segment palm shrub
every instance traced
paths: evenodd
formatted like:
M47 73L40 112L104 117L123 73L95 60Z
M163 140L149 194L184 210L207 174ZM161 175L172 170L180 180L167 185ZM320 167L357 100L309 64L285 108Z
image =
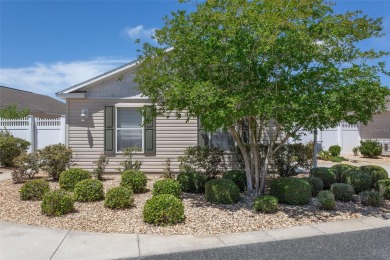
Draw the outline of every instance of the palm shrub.
M181 188L179 182L175 180L171 179L162 179L156 181L153 186L153 190L152 192L153 196L159 195L162 194L169 194L173 195L178 198L180 198L181 192Z
M216 204L232 204L237 203L240 199L239 189L235 183L231 180L227 179L214 179L206 182L205 187L205 196L207 201Z
M66 170L70 165L72 157L72 150L63 144L57 144L55 145L51 145L47 146L40 150L40 156L42 160L42 164L41 165L42 169L46 171L53 179L58 182L60 173Z
M113 209L122 209L129 208L134 205L134 200L133 193L131 189L124 187L120 186L118 187L114 187L108 190L105 197L104 206Z
M298 178L288 177L285 177L272 180L270 184L270 194L278 198L279 202L288 204L293 205L303 205L309 203L311 196L311 186L306 180Z
M141 193L145 192L147 183L147 178L145 174L143 172L135 170L127 170L122 173L120 185L132 189L134 193Z
M177 180L179 183L182 191L186 192L199 193L204 192L206 180L206 177L202 174L198 172L192 171L188 172L182 172L177 176Z
M350 184L342 183L333 183L331 187L331 191L334 195L336 200L338 200L346 202L350 201L355 193L353 188Z
M225 172L223 176L224 179L229 179L233 181L237 186L240 190L240 191L244 191L246 187L246 182L247 182L246 178L246 174L245 171L239 170L230 170L226 172Z
M60 188L65 190L72 191L73 191L76 184L77 183L83 180L87 179L91 179L92 177L91 173L89 171L78 168L74 168L66 170L60 174L59 181Z
M316 168L312 168L310 171L310 175L314 177L320 178L323 182L323 188L326 189L330 189L331 185L336 182L336 174L331 168L323 167L318 167Z
M355 166L346 164L335 164L337 165L333 165L331 168L336 174L337 183L338 182L342 182L342 174L347 171L351 169L356 169L359 167Z
M365 141L360 141L361 145L359 146L359 150L362 155L366 157L373 158L381 155L382 151L382 145L377 141L371 140L367 140Z
M390 178L383 180L379 180L377 183L377 185L378 189L382 196L386 199L390 199Z
M186 219L184 212L184 205L182 201L173 195L169 194L162 194L151 197L153 198L146 201L143 211L143 218L144 222L157 225L164 226L169 225L173 225L180 222L182 222Z
M361 191L370 190L372 182L371 176L360 170L351 169L344 173L343 172L342 178L345 183L349 184L354 188L355 192L356 193L360 193Z
M23 185L20 190L20 196L21 200L40 200L43 198L44 194L50 190L49 183L45 180L39 179L35 179L37 180L30 180L23 184Z
M41 209L43 214L50 216L58 216L66 214L73 211L74 209L74 200L71 195L67 192L63 190L53 190L55 191L50 191L45 193L42 200L41 205Z
M330 191L322 191L318 194L317 198L323 209L327 210L331 210L335 208L336 204L335 198L334 194Z
M257 212L258 211L266 213L274 213L278 211L278 200L276 197L266 195L268 196L261 196L256 198L254 202L254 208Z
M364 191L359 194L360 196L361 201L363 205L370 206L380 207L382 205L383 201L383 197L380 192L372 190L373 191Z
M389 176L386 170L383 168L379 166L373 165L367 165L365 166L361 166L360 169L361 170L366 173L370 175L372 179L372 187L374 187L376 185L377 181L387 179Z
M74 190L74 194L75 200L83 202L102 200L104 197L103 183L101 181L92 179L86 179L81 181L76 184Z
M305 177L301 179L307 180L311 187L311 194L314 198L315 197L317 196L319 192L323 190L323 183L321 179L316 177L311 176L309 177Z
M335 157L340 155L341 151L341 147L338 145L334 145L330 146L328 150L329 150L330 154Z

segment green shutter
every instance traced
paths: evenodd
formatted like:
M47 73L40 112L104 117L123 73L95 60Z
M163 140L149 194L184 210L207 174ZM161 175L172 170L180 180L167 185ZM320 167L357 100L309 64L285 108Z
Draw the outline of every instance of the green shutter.
M200 118L198 118L197 127L198 128L197 131L198 132L197 137L197 142L198 146L199 146L203 147L208 146L208 134L204 129L201 122Z
M144 126L144 154L147 155L156 155L156 118L154 117L151 121Z
M114 121L115 115L114 117L115 110L114 106L105 106L104 115L104 151L106 154L110 154L115 153L115 144L114 139L115 141L114 135L115 137L115 119Z

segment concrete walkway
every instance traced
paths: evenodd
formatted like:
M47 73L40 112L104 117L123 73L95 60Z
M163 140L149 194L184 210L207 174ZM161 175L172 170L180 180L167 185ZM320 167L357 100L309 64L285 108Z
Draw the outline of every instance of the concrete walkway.
M280 229L233 234L228 234L193 236L177 235L167 236L136 234L126 234L94 233L45 228L11 223L0 220L0 259L113 259L145 256L223 247L248 244L292 239L371 229L383 227L390 227L390 220L385 220L373 217L362 217L362 218L343 221Z

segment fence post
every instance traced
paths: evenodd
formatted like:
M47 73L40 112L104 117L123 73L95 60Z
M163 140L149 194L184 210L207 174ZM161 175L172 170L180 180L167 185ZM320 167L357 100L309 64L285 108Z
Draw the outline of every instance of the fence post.
M34 116L30 115L28 117L28 125L29 139L30 145L29 152L31 153L35 151L35 130L34 132L35 124L35 120Z
M66 117L64 114L62 117L61 115L60 122L60 129L61 133L60 137L60 141L62 144L66 144Z
M340 147L341 147L341 151L343 151L343 124L341 121L337 127L337 142ZM340 153L343 154L343 152Z

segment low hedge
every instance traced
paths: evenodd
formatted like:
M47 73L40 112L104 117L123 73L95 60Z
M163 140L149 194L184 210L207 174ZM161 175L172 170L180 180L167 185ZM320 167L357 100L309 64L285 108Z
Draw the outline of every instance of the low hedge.
M89 171L78 168L73 168L64 171L60 174L59 181L60 188L65 190L72 191L74 190L74 186L79 182L86 179L91 179L92 177L91 173Z
M101 181L97 180L90 179L86 179L86 180L81 181L76 184L74 190L74 194L75 200L82 202L96 201L104 199L104 195L103 184Z
M323 209L327 210L331 210L335 208L336 204L335 198L334 194L330 191L322 191L318 194L317 198Z
M182 222L186 219L184 212L184 206L182 201L176 197L170 194L162 194L151 197L153 198L146 201L143 211L143 218L144 222L148 223L162 226L169 225L173 225L180 222Z
M50 190L49 183L45 180L35 179L37 180L30 180L23 184L23 185L20 190L20 196L21 200L42 200L44 194Z
M361 165L360 170L371 176L372 180L372 187L375 187L377 182L377 181L382 180L389 178L388 172L383 168L379 166L373 165L365 165L367 166L362 166Z
M182 172L177 176L177 180L181 186L181 190L185 192L196 193L200 193L204 192L205 188L206 179L204 175L202 173L196 172Z
M308 204L310 200L311 196L311 186L306 180L298 178L288 177L285 177L272 180L270 184L270 194L278 198L279 202L288 204L293 205L301 205Z
M212 179L214 180L209 180L205 185L205 196L207 201L212 203L219 204L232 204L237 203L240 199L239 189L235 183L231 180L227 179Z
M385 199L389 199L390 201L390 178L383 180L379 180L377 183L377 185L378 189L381 194Z
M59 216L72 212L74 209L74 200L70 194L64 190L54 190L52 191L46 192L43 197L41 204L41 207L42 213L48 216Z
M350 184L342 183L333 183L331 187L331 191L334 195L336 200L338 200L346 202L351 201L353 196L355 193L353 188Z
M276 197L272 196L260 196L262 197L257 197L254 202L254 208L257 212L258 211L266 213L274 213L278 211L278 200Z
M146 175L143 172L135 170L127 170L122 173L120 185L128 188L132 189L134 193L142 193L146 191L147 179Z
M370 190L372 184L372 180L371 176L360 170L355 169L351 169L344 173L343 172L342 178L344 182L351 185L354 189L355 193L359 193L366 190Z
M372 190L373 191L364 191L359 194L360 196L361 202L363 205L370 206L380 207L382 205L383 201L383 197L380 192Z
M341 163L343 164L337 164L332 166L331 168L336 174L337 183L338 182L342 182L342 174L347 171L351 169L357 169L358 167L351 165L345 164Z
M239 170L230 170L226 172L225 172L223 176L224 179L229 179L233 181L241 191L245 191L247 184L246 174L245 171Z
M154 183L152 192L153 196L159 195L162 194L169 194L173 195L178 198L180 198L181 192L181 188L179 182L175 180L171 179L161 179L163 180L158 180Z
M305 177L301 179L307 180L311 187L311 193L312 197L316 197L317 196L319 192L323 190L323 183L321 179L316 177L311 176L309 177Z
M118 187L114 187L108 190L105 197L104 206L113 209L122 209L129 208L134 205L134 200L133 193L131 189L124 187L120 186Z
M330 189L331 185L337 181L337 177L335 171L334 172L331 168L323 167L319 167L315 168L312 168L310 171L310 175L314 177L320 178L323 182L323 189Z

